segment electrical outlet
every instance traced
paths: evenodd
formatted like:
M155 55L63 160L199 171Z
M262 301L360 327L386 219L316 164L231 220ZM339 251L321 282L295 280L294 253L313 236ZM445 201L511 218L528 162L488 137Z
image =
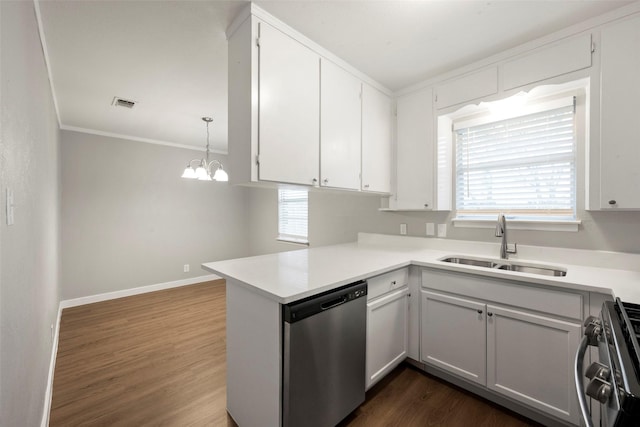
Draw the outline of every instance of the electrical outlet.
M426 235L429 236L434 236L435 234L435 232L434 223L426 223Z
M437 233L439 238L440 237L446 237L447 229L447 228L446 224L438 224Z
M402 235L406 235L407 233L407 224L403 223L404 224L400 224L400 234Z
M183 268L183 271L186 273L190 271L190 266L189 264L185 264Z

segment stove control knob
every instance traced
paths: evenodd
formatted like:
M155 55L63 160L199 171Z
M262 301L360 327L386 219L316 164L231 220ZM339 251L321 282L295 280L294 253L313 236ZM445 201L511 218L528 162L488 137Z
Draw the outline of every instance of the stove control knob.
M593 362L587 369L584 375L590 379L598 378L605 381L609 380L611 374L611 370L606 366L597 362Z
M591 380L588 385L586 390L586 394L604 404L608 401L611 394L612 390L611 384L601 379L596 377Z
M592 346L598 346L598 341L602 332L602 324L599 318L593 316L589 316L584 322L585 329L584 334L588 339L588 344Z

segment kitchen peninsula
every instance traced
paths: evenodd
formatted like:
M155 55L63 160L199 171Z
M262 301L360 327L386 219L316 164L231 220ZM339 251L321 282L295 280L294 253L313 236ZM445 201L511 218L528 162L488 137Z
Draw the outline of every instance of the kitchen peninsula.
M536 313L545 312L544 305L561 304L565 296L578 298L575 313L565 315L577 326L589 315L599 312L601 300L617 297L629 302L640 302L640 255L518 245L518 256L511 261L550 265L567 271L565 276L547 276L444 262L444 258L462 256L491 259L498 258L500 244L393 236L360 233L357 242L202 264L203 268L227 279L227 410L241 426L278 426L282 424L281 406L282 384L282 305L312 296L358 280L372 278L381 274L407 267L424 274L410 275L410 306L415 308L409 316L409 346L413 348L407 356L422 364L426 361L425 347L420 347L420 309L424 302L420 298L421 288L430 284L421 282L432 272L449 274L453 277L477 278L479 285L502 286L515 293L533 291L542 294L540 306L526 306ZM567 399L562 395L562 408L544 411L548 404L537 407L535 400L521 402L545 416L545 412L554 420L571 423L576 419L575 390L567 389ZM526 298L536 300L537 295Z

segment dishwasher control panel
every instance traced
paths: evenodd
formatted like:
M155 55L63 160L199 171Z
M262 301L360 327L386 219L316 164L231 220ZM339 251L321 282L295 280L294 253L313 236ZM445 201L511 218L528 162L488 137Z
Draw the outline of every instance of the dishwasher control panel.
M367 296L367 282L363 280L348 285L288 304L283 306L283 318L286 323L293 323L299 321L318 313L323 312L360 298Z

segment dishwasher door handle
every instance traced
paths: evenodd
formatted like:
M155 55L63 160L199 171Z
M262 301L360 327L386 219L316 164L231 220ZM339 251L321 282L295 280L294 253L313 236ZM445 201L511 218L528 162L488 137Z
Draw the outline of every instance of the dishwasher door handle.
M342 296L338 298L327 302L321 305L321 310L327 310L345 303L346 301L347 303L347 298L346 296Z

